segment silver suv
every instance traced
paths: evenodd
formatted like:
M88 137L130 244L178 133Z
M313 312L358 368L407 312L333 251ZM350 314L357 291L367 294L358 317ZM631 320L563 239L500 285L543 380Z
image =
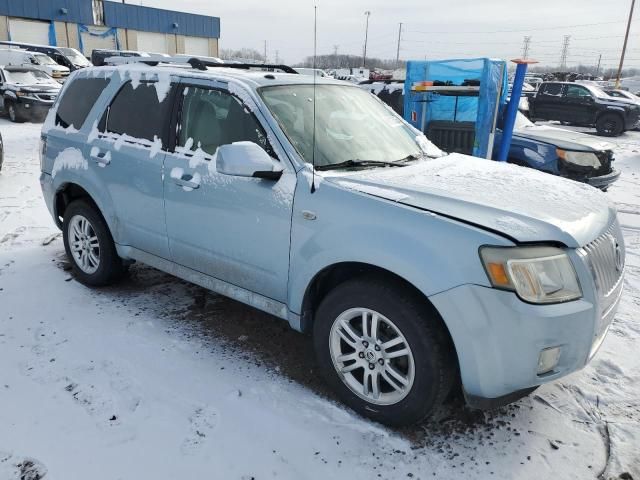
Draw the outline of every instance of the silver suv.
M206 66L195 60L188 65L156 66L137 64L84 69L73 74L48 117L42 133L42 188L49 211L63 232L65 248L78 280L94 287L116 282L136 260L285 319L295 329L313 335L319 370L343 401L364 415L392 426L421 421L444 399L459 378L469 405L487 408L515 400L540 385L582 368L594 355L608 331L622 291L625 250L614 208L597 189L527 169L457 154L445 155L371 94L344 82L289 73L242 70L243 66Z

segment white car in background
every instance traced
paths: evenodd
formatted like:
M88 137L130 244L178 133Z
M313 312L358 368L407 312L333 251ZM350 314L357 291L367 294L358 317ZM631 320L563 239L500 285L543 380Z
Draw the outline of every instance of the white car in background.
M69 68L58 64L52 58L45 54L37 52L32 52L20 49L10 48L5 49L0 49L0 65L10 66L33 67L46 73L62 84L70 72Z
M640 104L640 97L628 91L620 89L604 89L605 93L610 96L616 98L627 99L639 104Z

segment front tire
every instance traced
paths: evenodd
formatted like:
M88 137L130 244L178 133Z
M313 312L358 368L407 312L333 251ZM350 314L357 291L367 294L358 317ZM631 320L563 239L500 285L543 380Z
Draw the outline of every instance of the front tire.
M597 133L600 135L613 137L621 135L624 131L624 123L622 119L619 115L613 114L603 114L597 119L596 126Z
M16 123L21 123L23 120L18 113L17 109L14 103L13 102L9 102L7 106L7 115L10 121Z
M444 401L456 377L452 347L441 321L423 299L398 282L380 277L362 277L340 284L324 298L317 310L313 332L316 355L321 373L343 402L362 415L387 425L398 426L413 424L422 420Z
M83 284L94 287L110 285L120 279L125 270L122 260L117 254L113 240L105 221L93 205L82 199L72 201L65 210L62 228L65 250L73 269L76 278Z

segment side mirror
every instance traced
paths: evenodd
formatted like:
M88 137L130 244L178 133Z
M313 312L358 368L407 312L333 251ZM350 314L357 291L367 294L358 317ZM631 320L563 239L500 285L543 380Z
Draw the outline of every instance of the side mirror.
M220 146L217 151L216 162L216 168L219 173L234 176L261 178L272 180L277 180L281 177L283 172L278 163L268 155L266 151L258 145L252 142L238 142L236 143Z

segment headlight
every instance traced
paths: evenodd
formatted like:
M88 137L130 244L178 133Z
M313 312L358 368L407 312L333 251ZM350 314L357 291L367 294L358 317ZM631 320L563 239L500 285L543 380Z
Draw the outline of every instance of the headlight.
M571 261L566 253L561 248L534 246L530 247L482 247L480 253L486 272L493 286L497 288L514 291L522 300L532 303L543 304L564 302L577 299L582 297L582 291L576 274Z
M590 152L586 152L568 151L560 149L556 149L557 154L560 158L569 163L580 166L587 167L592 167L596 169L601 167L601 163L599 159L595 153Z

